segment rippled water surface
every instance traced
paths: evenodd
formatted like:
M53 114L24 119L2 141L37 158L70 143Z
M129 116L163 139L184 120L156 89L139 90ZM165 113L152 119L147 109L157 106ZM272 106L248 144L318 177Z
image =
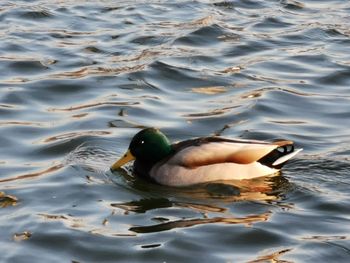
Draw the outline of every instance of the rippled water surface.
M255 1L184 1L35 0L31 1L0 1L0 234L0 262L350 262L350 136L350 1L285 0ZM134 178L128 169L113 175L107 171L110 164L124 152L131 138L140 128L149 126L161 128L173 142L199 136L218 135L233 137L264 139L284 138L292 140L305 150L286 166L281 176L271 179L261 178L249 181L217 183L185 188L168 188Z

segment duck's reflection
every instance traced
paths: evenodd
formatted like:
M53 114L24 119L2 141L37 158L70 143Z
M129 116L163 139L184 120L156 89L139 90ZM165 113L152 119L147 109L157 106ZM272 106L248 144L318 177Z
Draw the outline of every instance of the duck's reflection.
M286 178L278 174L272 176L256 178L247 180L218 181L187 187L175 187L163 186L138 178L131 176L128 172L124 171L124 173L119 173L126 183L115 182L121 186L126 187L131 191L139 193L144 196L151 194L151 197L157 196L164 198L175 198L195 200L201 199L206 201L214 199L229 202L246 200L251 201L268 201L280 199L286 191L291 188L291 185Z
M227 209L222 207L209 204L180 202L172 202L167 199L162 198L160 199L142 199L138 201L117 204L115 203L111 205L129 212L143 213L149 210L154 209L174 207L185 208L197 211L201 213L201 218L196 218L184 219L169 221L171 220L163 217L161 219L155 218L153 219L162 223L144 226L134 226L128 229L131 231L138 233L150 233L170 230L172 229L189 227L197 225L217 223L228 224L250 224L262 221L267 221L272 212L268 212L240 217L236 217L227 212ZM207 213L220 213L224 216L217 216L210 218L207 217Z
M187 219L179 220L147 226L138 226L129 228L129 230L138 233L151 233L165 231L177 228L182 228L194 226L204 224L218 223L227 224L249 224L261 221L266 221L269 217L271 212L264 213L255 215L250 215L246 217L240 217L242 218L234 217L219 217L209 218Z
M254 223L268 220L272 212L266 211L260 213L236 216L232 214L226 206L230 203L244 200L253 201L264 201L269 202L281 199L287 188L290 187L288 180L280 175L276 177L260 178L249 180L217 182L184 188L177 188L165 187L149 183L136 180L132 182L132 188L148 193L152 193L153 197L145 198L135 201L120 203L112 203L111 206L125 211L126 214L133 213L145 213L151 210L174 208L187 209L194 213L194 215L177 218L174 218L173 214L168 218L162 216L160 221L157 217L152 219L158 223L149 225L139 225L130 227L129 230L135 233L150 233L170 230L172 229L190 227L198 225L218 223L223 224L245 224L249 225Z

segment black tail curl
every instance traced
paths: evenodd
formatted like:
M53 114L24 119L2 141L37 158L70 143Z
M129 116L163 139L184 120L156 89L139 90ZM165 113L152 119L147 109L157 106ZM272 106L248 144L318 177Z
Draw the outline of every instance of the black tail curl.
M281 169L282 167L287 161L281 163L277 165L273 165L275 161L284 156L293 152L294 150L294 145L292 144L285 144L287 145L280 146L272 151L271 152L260 159L257 161L263 165L270 167L270 168Z

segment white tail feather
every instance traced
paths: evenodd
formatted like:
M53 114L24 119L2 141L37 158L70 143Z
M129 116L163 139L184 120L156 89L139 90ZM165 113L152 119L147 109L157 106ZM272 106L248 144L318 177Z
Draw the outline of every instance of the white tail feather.
M283 156L277 159L272 165L272 166L276 166L285 162L293 157L301 151L304 149L297 149L293 151L293 152Z

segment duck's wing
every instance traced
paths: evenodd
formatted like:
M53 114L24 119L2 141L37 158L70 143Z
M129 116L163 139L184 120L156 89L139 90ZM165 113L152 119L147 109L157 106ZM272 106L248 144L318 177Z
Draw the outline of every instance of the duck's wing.
M247 164L255 162L259 162L264 165L277 168L293 156L279 160L279 159L292 153L294 150L293 142L283 140L270 143L262 141L240 140L232 140L219 137L209 137L207 138L201 138L182 142L173 146L175 153L171 161L172 163L186 167L191 168L221 163L228 163Z

